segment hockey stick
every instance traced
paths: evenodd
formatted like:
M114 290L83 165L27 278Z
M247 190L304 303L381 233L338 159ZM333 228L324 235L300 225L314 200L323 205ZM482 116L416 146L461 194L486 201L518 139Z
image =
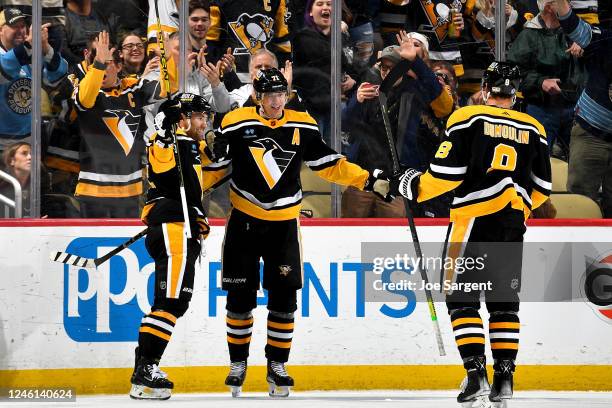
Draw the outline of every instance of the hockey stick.
M387 110L387 93L398 79L408 70L409 64L407 60L402 60L390 71L380 85L378 98L384 125L386 135L392 160L392 166L394 174L398 174L400 171L399 159L392 132L389 118ZM430 290L426 288L425 292L431 318L433 325L440 356L446 356L445 351L433 298ZM423 260L422 252L414 220L408 200L404 197L403 201L416 254L418 260ZM417 262L417 267L424 282L428 285L428 275L423 262Z
M173 148L176 166L179 178L179 188L182 208L184 219L184 232L187 238L191 238L191 232L184 181L180 157L176 132L176 125L172 125L172 133L174 141ZM154 4L155 6L158 44L160 51L160 60L163 84L166 90L168 100L171 100L171 89L167 65L167 61L161 23L159 13L158 4L158 0L155 0Z
M137 241L148 233L149 229L146 228L108 253L98 258L93 259L91 258L86 258L60 251L50 253L50 257L51 261L62 263L84 268L95 268Z
M108 253L98 258L87 258L61 251L50 252L50 260L56 262L84 268L95 268L105 262L137 241L148 233L150 229L146 228ZM205 196L211 193L231 178L231 174L222 179L214 186L204 191L202 196Z

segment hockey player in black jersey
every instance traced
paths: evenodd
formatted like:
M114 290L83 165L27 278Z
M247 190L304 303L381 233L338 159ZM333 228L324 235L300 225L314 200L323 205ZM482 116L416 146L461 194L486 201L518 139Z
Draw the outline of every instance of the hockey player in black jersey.
M302 287L302 263L299 218L302 196L299 174L302 162L326 180L384 194L388 189L388 181L377 171L371 173L348 161L325 144L322 139L315 121L308 113L286 108L288 84L280 70L271 68L259 72L253 83L259 105L237 109L225 115L212 148L216 163L204 169L220 178L231 162L230 199L233 207L227 223L222 260L222 288L227 291L227 338L231 363L231 369L226 381L234 396L238 395L245 377L253 324L252 310L257 306L257 291L260 285L260 258L264 262L262 287L268 290L267 344L265 350L267 361L267 378L271 396L287 396L294 382L285 369L289 356L294 328L294 313L297 308L297 290Z
M482 91L486 106L468 106L455 111L448 120L446 135L428 169L424 174L412 169L393 177L390 187L391 194L400 193L411 201L421 202L455 189L455 197L451 208L449 229L446 244L446 255L452 258L482 256L483 248L495 248L491 243L503 243L504 256L488 257L486 264L486 279L492 279L492 290L485 293L487 307L489 314L489 334L494 364L493 385L489 385L486 371L484 327L479 313L480 293L455 291L447 295L446 300L456 341L467 375L457 400L465 406L488 406L487 399L497 406L503 406L513 393L513 375L518 348L520 323L518 314L523 235L525 231L525 221L530 212L546 201L551 189L550 165L545 131L542 125L529 115L511 110L514 103L519 75L517 66L502 62L494 62L488 68L482 80ZM481 282L485 276L474 270L465 272L444 270L444 282Z
M195 263L201 248L200 240L208 235L209 228L202 204L202 184L207 182L202 176L202 166L209 163L203 153L206 145L202 138L211 108L202 96L184 93L163 103L155 120L157 132L150 140L147 148L149 189L146 204L140 217L149 228L145 243L148 251L155 262L155 283L154 300L150 313L143 317L140 328L135 367L131 380L132 385L130 396L136 399L169 399L174 385L158 367L159 362L172 334L176 322L187 310L193 291ZM179 158L182 167L191 232L191 238L187 238L184 229L184 219L179 190L179 178L173 148L174 138L172 134L172 127L177 125L176 136Z

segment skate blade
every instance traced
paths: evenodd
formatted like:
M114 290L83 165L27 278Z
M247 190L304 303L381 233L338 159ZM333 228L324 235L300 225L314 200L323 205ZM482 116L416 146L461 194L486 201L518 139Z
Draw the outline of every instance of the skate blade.
M503 400L496 402L491 402L491 407L494 408L508 408L509 405L508 404L506 399L503 399Z
M487 397L485 396L479 396L475 398L475 399L461 403L461 407L464 408L489 408L492 406Z
M269 396L275 398L284 398L289 396L290 390L290 386L277 386L273 383L268 383L269 391Z
M164 388L152 388L142 385L137 385L133 384L129 394L132 399L144 400L148 399L161 400L168 400L171 396L171 390Z
M242 387L240 386L229 386L231 393L232 397L235 398L239 397L241 395Z

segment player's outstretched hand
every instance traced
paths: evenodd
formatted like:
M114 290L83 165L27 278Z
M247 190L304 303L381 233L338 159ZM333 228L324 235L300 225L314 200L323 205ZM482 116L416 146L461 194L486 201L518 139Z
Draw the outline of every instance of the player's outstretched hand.
M364 187L364 191L368 191L372 192L382 199L386 201L392 201L393 197L390 196L389 191L389 179L387 175L384 171L379 169L376 169L371 172L367 181Z
M161 104L158 112L155 117L154 122L158 135L157 139L166 144L171 144L173 139L172 130L173 125L177 124L181 118L181 105L179 100L167 100Z
M389 185L389 195L396 196L401 195L411 201L415 201L418 196L418 188L419 178L422 173L415 169L409 168L404 172L396 174L392 176Z

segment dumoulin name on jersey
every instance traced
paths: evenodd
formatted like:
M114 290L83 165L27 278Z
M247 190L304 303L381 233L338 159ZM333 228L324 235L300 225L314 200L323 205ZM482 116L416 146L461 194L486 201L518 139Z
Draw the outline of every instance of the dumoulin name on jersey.
M368 172L360 167L347 161L345 157L339 154L325 144L322 139L315 121L308 113L285 109L281 119L265 119L258 114L256 107L244 107L227 113L217 133L218 140L229 143L229 159L206 167L205 172L217 172L216 180L223 176L219 174L231 164L230 199L233 207L256 218L274 221L298 218L301 206L302 194L300 179L300 170L303 163L325 180L362 189L369 176Z
M143 138L139 137L139 127L143 113L143 106L152 102L159 97L159 82L143 79L138 80L131 78L122 80L120 86L106 90L100 89L105 74L104 65L95 61L79 84L75 87L72 98L77 114L77 122L81 135L79 182L76 189L76 195L96 197L130 197L139 195L143 192L142 183L142 159L145 149Z
M153 134L147 147L148 159L147 169L149 186L146 203L140 218L148 225L155 225L168 222L182 222L184 218L181 203L179 183L179 176L174 153L173 145L164 143L157 138L157 134ZM202 203L203 183L210 184L208 180L203 178L202 166L209 164L208 157L203 153L206 145L203 141L197 142L187 136L180 128L177 132L177 138L187 205L191 222L192 232L195 236L208 233L208 226Z
M420 179L418 201L424 201L455 188L455 196L451 209L451 221L460 217L478 217L494 213L509 205L513 208L524 212L526 217L548 198L551 188L550 164L545 131L542 125L529 115L515 111L489 106L469 106L455 111L448 120L445 140L441 144L428 170Z

